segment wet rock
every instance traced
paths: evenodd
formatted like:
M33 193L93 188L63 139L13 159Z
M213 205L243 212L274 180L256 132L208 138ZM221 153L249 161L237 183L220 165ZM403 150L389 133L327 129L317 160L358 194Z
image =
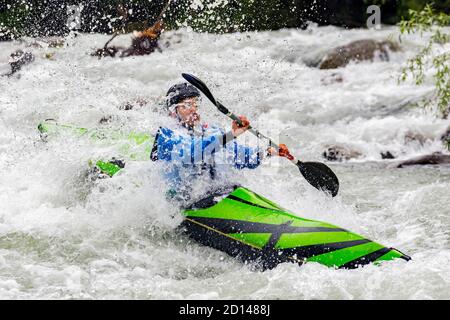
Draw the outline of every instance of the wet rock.
M42 48L63 48L66 42L65 38L59 37L48 37L46 38L37 38L30 42L27 41L26 44L27 47Z
M402 162L397 165L397 168L401 168L405 166L414 165L433 165L446 164L450 164L450 155L448 154L444 154L440 152L436 152L434 153L429 155L419 156Z
M46 42L50 48L60 48L64 47L65 43L65 39L63 38L53 38L46 41Z
M126 102L126 103L120 106L119 107L120 110L127 110L125 111L131 110L135 107L134 106L131 102Z
M120 110L131 110L135 108L136 107L142 107L148 104L148 102L146 99L138 97L135 101L128 101L121 105L119 107Z
M405 144L409 144L413 143L418 142L421 146L424 145L427 140L427 138L423 135L420 133L411 131L407 131L405 134L404 139Z
M91 53L91 56L97 56L99 59L105 57L115 57L118 52L124 50L124 48L122 47L111 46L109 47L101 48L96 50L95 52Z
M381 152L380 154L382 159L395 159L395 156L389 151L385 151L387 152Z
M359 151L351 148L347 146L341 145L335 145L331 146L327 146L327 149L323 152L322 156L329 161L338 161L340 162L344 160L348 160L360 157L363 154Z
M106 115L108 116L104 116L99 120L99 124L106 124L111 123L114 119L115 121L115 117L112 115Z
M338 73L332 73L332 74L320 80L323 85L331 85L337 83L341 83L343 82L343 78L342 74Z
M164 43L166 48L173 44L177 44L182 43L183 39L183 33L179 32L176 31L170 35L165 36L166 42Z
M381 41L377 41L369 39L365 39L352 42L344 46L337 47L327 54L322 60L319 65L319 69L333 69L346 66L351 61L361 61L368 60L372 61L377 58L383 61L389 61L389 51L394 52L400 50L399 45L389 40Z
M10 55L9 64L11 69L10 73L6 74L6 76L10 76L19 71L22 67L23 66L28 64L34 61L35 59L34 55L30 52L27 51L17 50Z

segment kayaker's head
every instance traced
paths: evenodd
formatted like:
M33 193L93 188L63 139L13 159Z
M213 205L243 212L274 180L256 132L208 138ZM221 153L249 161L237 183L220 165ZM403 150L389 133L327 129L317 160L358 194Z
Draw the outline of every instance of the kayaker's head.
M171 116L178 119L180 123L188 127L193 127L200 122L200 116L198 113L198 108L197 104L200 97L200 92L193 86L187 83L180 83L171 87L168 91L166 95L166 104Z

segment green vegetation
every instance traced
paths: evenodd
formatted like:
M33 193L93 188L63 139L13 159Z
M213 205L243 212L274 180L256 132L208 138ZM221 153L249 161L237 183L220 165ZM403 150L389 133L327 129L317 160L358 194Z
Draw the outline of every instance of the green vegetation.
M444 143L447 149L450 151L450 138L445 140L444 139Z
M29 7L22 3L17 5L12 5L8 4L5 6L5 10L0 10L0 40L4 40L17 37L23 29L26 17L28 13L28 8Z
M411 77L417 85L422 85L426 77L425 71L430 68L434 70L433 78L435 85L435 91L433 96L429 99L425 105L428 106L433 103L437 103L439 111L444 118L448 117L450 110L450 52L444 52L434 56L431 54L437 49L450 42L450 34L444 31L443 27L450 25L450 15L440 12L436 12L432 4L427 4L422 10L409 10L409 18L403 20L399 23L401 34L407 34L419 32L422 37L424 32L431 32L432 34L428 42L417 55L407 61L407 66L403 68L400 80L405 81Z
M419 12L429 2L425 0L331 0L327 1L307 0L173 0L166 16L166 28L173 29L190 26L194 31L219 33L239 31L272 30L283 28L304 28L309 20L322 25L332 24L345 27L365 27L368 18L367 7L371 5L379 5L381 10L381 23L386 24L397 24L410 8ZM117 29L122 29L126 32L138 28L143 28L152 24L160 12L167 0L106 0L98 1L76 0L1 0L0 5L0 40L24 36L66 35L69 31L67 25L67 5L83 5L81 16L81 32L113 33ZM435 0L435 10L450 14L450 0Z
M297 17L297 8L294 4L299 1L267 0L203 0L200 5L188 0L177 1L171 8L168 21L169 28L173 29L190 26L194 31L219 33L241 31L266 30L273 30L288 27L297 27L302 25L302 20Z
M423 0L400 0L398 8L398 16L403 19L409 15L409 10L420 11L426 6L432 3L433 8L437 12L444 12L448 14L450 10L450 0L437 0L433 1Z

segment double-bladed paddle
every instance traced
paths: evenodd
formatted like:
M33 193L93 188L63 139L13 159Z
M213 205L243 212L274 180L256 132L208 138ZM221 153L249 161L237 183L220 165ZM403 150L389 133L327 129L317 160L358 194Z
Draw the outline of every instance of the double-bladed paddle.
M330 193L333 197L337 195L339 188L339 183L338 179L332 170L326 165L320 162L303 162L293 157L289 160L298 167L303 176L311 185L320 190ZM204 82L192 75L184 73L182 73L183 78L196 87L216 106L218 110L232 119L242 126L241 120L224 106L216 100ZM249 126L248 131L249 131L259 138L264 138L268 140L270 146L279 150L279 144L275 143L272 139L264 135L254 128Z

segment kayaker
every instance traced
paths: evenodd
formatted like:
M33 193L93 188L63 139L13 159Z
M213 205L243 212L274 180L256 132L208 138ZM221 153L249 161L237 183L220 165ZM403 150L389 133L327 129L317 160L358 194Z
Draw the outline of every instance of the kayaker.
M180 83L171 87L166 94L166 102L165 106L171 118L175 119L173 126L160 127L155 137L155 142L151 154L151 160L165 161L164 175L169 184L170 190L170 197L184 201L190 199L197 186L201 189L207 190L225 184L233 184L233 176L231 168L240 169L256 169L264 158L273 155L278 155L286 157L290 157L289 151L285 145L281 144L279 153L273 148L262 149L249 147L237 143L236 138L248 130L251 122L244 116L239 117L244 126L240 126L236 121L232 122L231 129L227 131L217 127L210 127L206 124L202 124L198 108L200 93L195 87L187 83Z

